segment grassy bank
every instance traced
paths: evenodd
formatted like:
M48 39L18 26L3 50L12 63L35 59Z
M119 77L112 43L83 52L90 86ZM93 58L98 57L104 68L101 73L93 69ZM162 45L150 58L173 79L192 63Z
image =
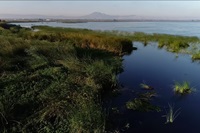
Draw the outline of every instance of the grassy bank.
M194 60L200 60L200 45L199 47L200 42L200 38L193 36L185 36L175 35L163 34L159 34L155 33L151 34L140 32L131 33L125 32L114 31L112 32L102 32L105 34L115 34L115 35L123 37L133 41L133 42L138 41L136 42L141 42L146 46L152 42L154 42L158 43L158 47L159 49L163 48L170 52L177 53L185 53L191 55L193 61Z
M106 116L102 108L101 101L101 94L108 89L113 89L116 85L116 76L121 69L121 57L116 55L125 53L132 48L132 42L129 40L122 37L118 37L113 35L109 36L104 36L100 33L87 30L68 29L44 27L37 27L41 31L35 32L29 29L3 24L0 30L0 47L0 106L0 132L39 132L43 133L48 132L68 132L72 133L91 132L101 133L105 131L106 123Z
M148 45L148 43L153 42L158 42L158 48L164 48L171 52L179 53L180 52L184 51L188 48L194 46L192 45L198 44L200 43L200 39L198 37L190 36L192 37L188 36L171 35L167 34L158 34L156 33L150 34L139 32L134 32L136 33L131 33L123 34L132 40L135 41L143 42L144 45Z

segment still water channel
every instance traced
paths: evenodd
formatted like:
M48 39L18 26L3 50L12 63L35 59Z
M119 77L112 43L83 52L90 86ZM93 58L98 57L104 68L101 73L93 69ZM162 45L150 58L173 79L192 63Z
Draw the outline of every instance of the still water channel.
M109 100L110 104L113 108L117 107L120 113L119 118L115 120L115 124L118 124L119 127L123 127L128 124L129 126L127 132L134 132L167 133L181 132L186 133L190 132L193 133L200 133L200 124L199 126L200 116L199 114L200 110L200 90L199 92L200 84L200 64L197 62L192 62L190 55L179 54L175 54L168 52L164 49L158 49L156 43L152 43L146 46L136 41L133 45L139 49L132 52L132 54L124 56L123 65L124 70L119 76L119 82L123 87L120 93L120 95L114 98L110 102ZM148 92L140 87L140 83L145 83L151 85L154 89L157 94L157 96L152 99L151 103L160 107L162 111L158 112L149 112L145 113L126 109L125 103L130 100L132 100L136 97L138 93L143 93ZM196 90L190 94L182 96L178 95L173 92L173 86L175 81L181 82L186 81L190 82L191 86L195 88ZM175 111L180 108L180 114L175 120L172 124L165 124L166 118L161 116L166 114L165 110L168 110L168 103L173 104Z

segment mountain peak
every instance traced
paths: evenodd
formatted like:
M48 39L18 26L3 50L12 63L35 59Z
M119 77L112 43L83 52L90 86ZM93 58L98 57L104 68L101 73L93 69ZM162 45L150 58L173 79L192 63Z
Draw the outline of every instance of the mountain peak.
M112 16L99 12L94 12L88 15L82 17L84 18L89 19L110 19L111 18L112 20Z
M109 15L104 13L98 12L94 12L88 15L83 16L80 18L87 19L133 19L137 17L134 15L125 16L113 15Z
M89 15L107 15L107 14L99 12L94 12Z

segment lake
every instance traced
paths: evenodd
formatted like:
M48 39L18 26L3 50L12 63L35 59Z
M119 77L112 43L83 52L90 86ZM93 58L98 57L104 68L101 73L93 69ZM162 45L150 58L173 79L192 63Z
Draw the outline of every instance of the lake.
M130 32L136 32L155 33L160 33L176 35L191 36L195 36L200 37L200 31L199 33L200 26L200 22L97 22L77 23L68 23L50 22L36 22L32 23L13 23L19 25L26 27L30 27L34 25L48 25L54 27L63 27L78 28L82 28L96 30L114 30Z
M124 130L124 132L147 133L168 133L176 132L189 133L187 132L196 133L200 133L200 128L199 124L200 118L199 114L200 110L199 106L200 100L200 64L197 62L192 62L191 57L186 54L177 54L171 53L163 49L157 49L157 42L151 42L146 46L139 42L133 42L134 47L138 48L129 55L123 56L123 72L118 75L119 82L122 87L118 96L107 101L107 106L110 108L116 108L119 112L112 121L114 126L119 128L120 131ZM95 30L116 30L130 32L161 33L175 35L194 36L200 37L200 22L99 22L77 23L69 23L45 22L43 23L16 23L22 26L29 27L35 25L47 25L55 27L60 27L83 28ZM151 85L157 93L157 96L153 98L151 102L161 108L160 112L152 111L154 112L140 112L126 109L126 102L135 98L139 92L142 93L147 91L141 89L140 84L145 83ZM191 86L195 88L196 90L190 94L184 95L185 96L178 95L173 92L173 86L175 81L181 82L186 81L190 82ZM165 124L166 120L163 116L168 108L168 104L173 104L175 110L180 109L180 113L173 123L169 124Z

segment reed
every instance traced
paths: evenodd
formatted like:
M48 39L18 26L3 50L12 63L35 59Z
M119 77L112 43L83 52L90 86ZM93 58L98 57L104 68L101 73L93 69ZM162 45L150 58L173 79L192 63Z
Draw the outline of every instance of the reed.
M166 115L163 115L163 117L166 117L166 121L165 124L172 123L173 123L176 118L180 115L180 108L175 111L174 108L174 106L168 103L169 108L167 112L166 110Z

